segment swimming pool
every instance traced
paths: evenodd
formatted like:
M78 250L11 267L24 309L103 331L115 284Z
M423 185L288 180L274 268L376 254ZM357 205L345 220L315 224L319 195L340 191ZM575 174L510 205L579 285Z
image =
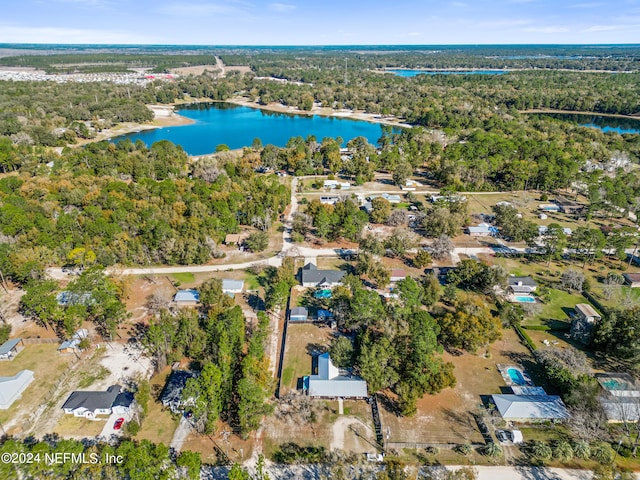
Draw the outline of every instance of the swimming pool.
M535 298L531 296L527 295L520 295L518 296L514 296L512 300L518 303L535 303Z
M609 390L630 390L630 389L629 385L625 382L621 380L613 378L614 379L605 380L601 382L604 387Z
M527 382L523 375L521 371L515 368L509 368L507 371L508 374L513 383L517 385L527 385Z
M332 291L329 289L321 289L323 290L319 290L314 293L314 297L317 299L327 299L332 298Z

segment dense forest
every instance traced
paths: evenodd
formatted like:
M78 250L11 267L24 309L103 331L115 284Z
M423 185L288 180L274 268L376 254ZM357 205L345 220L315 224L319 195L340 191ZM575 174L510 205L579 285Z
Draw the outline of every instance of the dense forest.
M38 441L32 437L22 440L4 437L0 443L0 450L3 460L0 464L0 477L9 480L27 478L72 478L80 480L92 480L98 478L127 478L132 480L185 479L200 479L201 460L199 454L187 451L176 454L163 444L154 444L146 440L139 442L124 439L115 444L102 443L63 439L53 435Z
M224 239L225 234L237 232L241 225L251 225L263 230L268 228L289 203L289 188L276 177L254 174L259 155L247 153L239 162L223 155L191 167L183 150L168 142L159 142L149 149L141 143L122 142L117 146L103 141L78 150L67 150L60 156L41 155L30 148L7 147L17 173L0 178L0 230L2 234L0 269L19 281L41 277L45 265L67 263L69 253L76 248L85 248L95 252L97 263L102 265L164 263L192 264L205 262L217 253L216 245ZM54 165L41 163L52 159Z

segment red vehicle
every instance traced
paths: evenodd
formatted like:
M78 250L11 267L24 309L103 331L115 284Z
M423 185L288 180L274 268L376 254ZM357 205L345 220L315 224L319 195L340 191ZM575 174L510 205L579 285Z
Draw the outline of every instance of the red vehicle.
M119 418L115 421L113 429L115 430L119 430L121 428L125 421L125 419L121 417L122 418Z

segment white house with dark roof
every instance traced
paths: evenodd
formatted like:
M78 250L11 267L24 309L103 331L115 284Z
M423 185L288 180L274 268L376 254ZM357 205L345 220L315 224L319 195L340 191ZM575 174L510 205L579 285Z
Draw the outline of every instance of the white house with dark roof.
M532 277L528 276L509 276L507 280L509 289L511 293L518 294L528 294L534 292L537 288L537 284Z
M332 363L329 353L327 352L318 357L318 374L309 376L305 378L307 384L306 386L309 396L319 398L347 398L360 399L368 397L367 386L366 381L360 377L353 375L341 370Z
M116 398L120 393L121 387L117 385L113 385L105 391L74 391L65 402L62 407L66 414L72 414L77 417L83 417L92 419L99 415L110 415L112 412L112 407Z
M183 399L182 392L187 382L191 378L195 378L199 375L193 372L184 370L176 370L171 373L163 390L161 393L160 400L163 406L170 408L172 412L177 413L183 411L185 405L188 404L191 399Z
M29 370L22 370L15 375L6 377L0 377L0 409L8 409L15 402L34 379L34 372Z
M312 287L331 288L341 284L343 278L346 274L346 272L338 270L319 270L316 265L312 263L307 263L301 270L301 282L303 287Z

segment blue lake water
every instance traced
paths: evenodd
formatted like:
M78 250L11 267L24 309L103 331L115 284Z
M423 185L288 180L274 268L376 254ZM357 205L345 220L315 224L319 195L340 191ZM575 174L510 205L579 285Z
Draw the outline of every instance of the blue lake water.
M543 113L535 115L550 117L561 120L569 121L587 127L596 128L604 132L616 132L620 134L627 133L632 134L636 134L640 133L640 119L623 118L586 114Z
M387 72L390 72L397 76L404 77L411 77L419 75L492 75L507 74L508 70L421 70L399 69L388 69Z
M175 126L133 133L113 138L114 142L125 139L140 140L149 145L161 140L167 140L180 145L189 155L200 155L214 152L218 145L225 144L232 149L250 146L255 138L259 138L264 145L271 144L281 147L285 146L291 137L300 136L306 138L313 134L319 142L325 137L342 137L345 143L353 138L361 136L367 138L370 143L375 145L382 134L382 124L332 117L300 115L278 113L226 103L215 103L197 104L181 107L176 113L195 121L191 125Z

